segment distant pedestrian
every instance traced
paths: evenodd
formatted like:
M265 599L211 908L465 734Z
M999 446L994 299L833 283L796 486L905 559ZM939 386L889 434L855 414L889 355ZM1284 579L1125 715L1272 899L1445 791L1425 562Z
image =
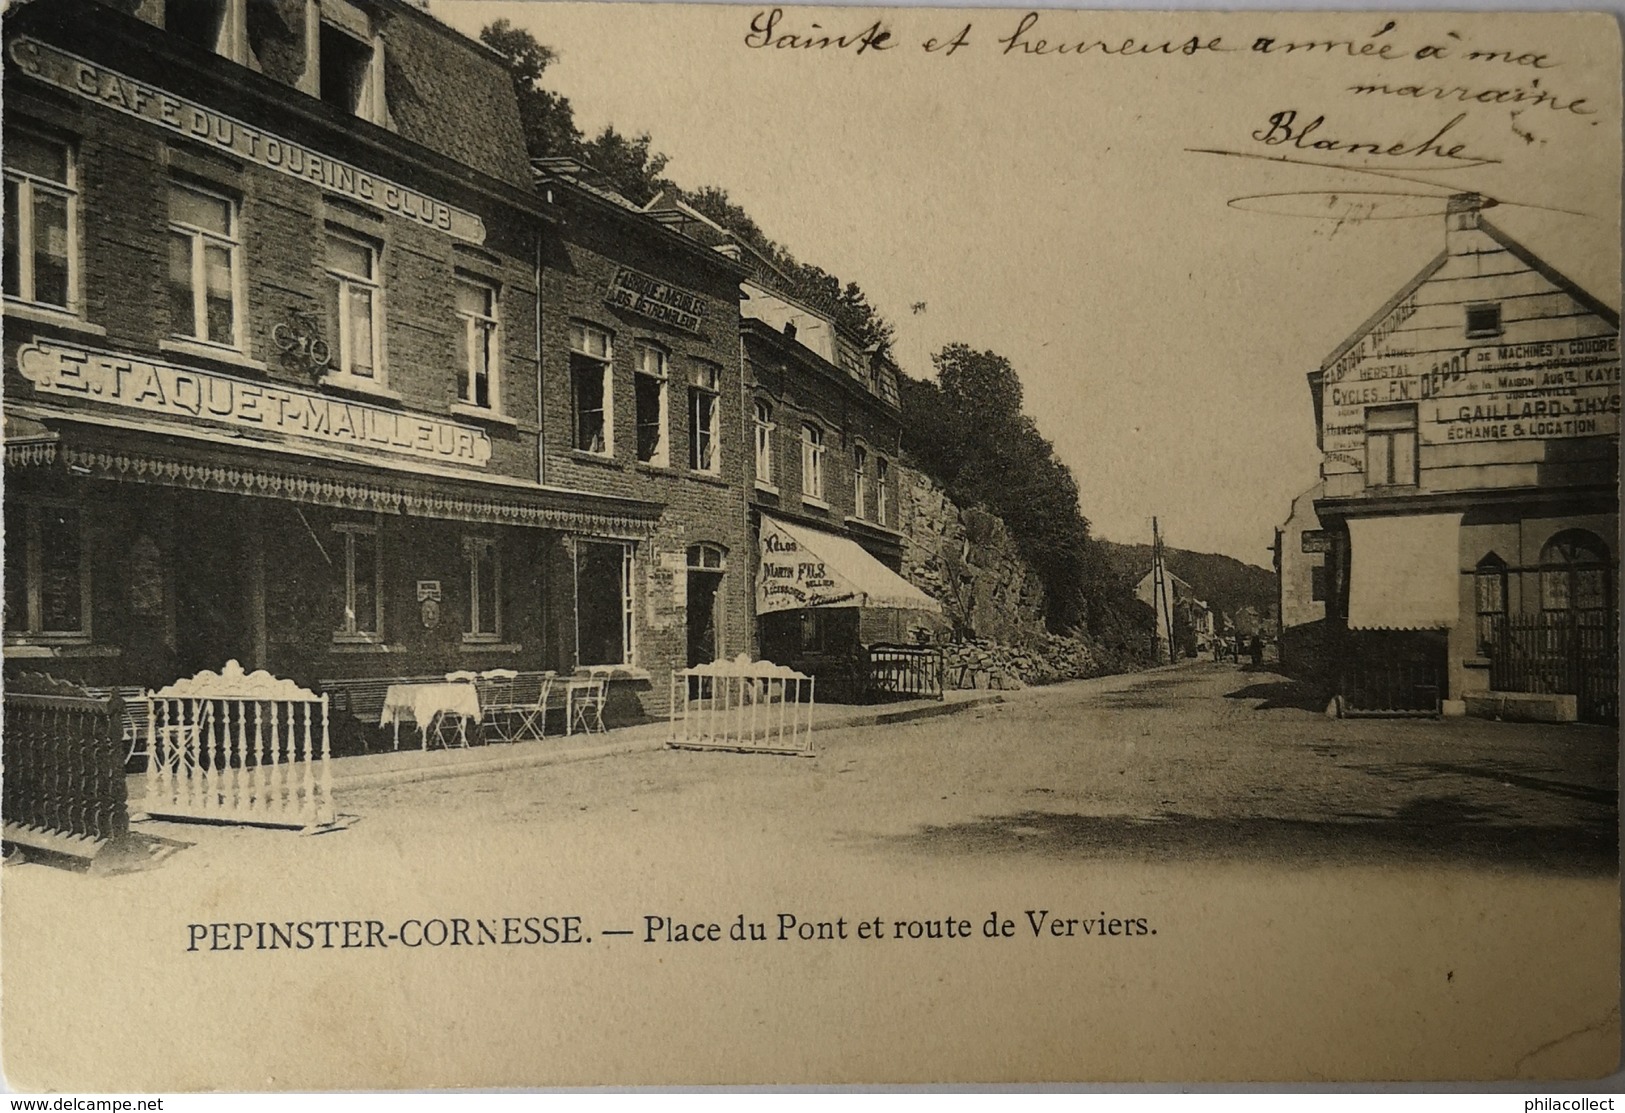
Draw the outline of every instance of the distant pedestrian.
M1262 640L1260 636L1256 634L1251 639L1249 650L1252 662L1255 666L1261 665L1263 661L1263 655L1264 649Z

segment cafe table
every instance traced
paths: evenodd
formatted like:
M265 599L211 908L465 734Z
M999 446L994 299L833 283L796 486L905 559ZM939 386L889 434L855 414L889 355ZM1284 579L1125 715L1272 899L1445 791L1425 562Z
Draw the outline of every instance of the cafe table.
M427 750L430 731L437 723L443 728L446 719L455 718L459 745L468 746L467 725L470 720L477 724L481 721L481 711L475 684L464 681L433 681L390 684L386 691L379 726L393 726L395 750L399 749L399 728L403 719L412 721L419 729L423 749Z

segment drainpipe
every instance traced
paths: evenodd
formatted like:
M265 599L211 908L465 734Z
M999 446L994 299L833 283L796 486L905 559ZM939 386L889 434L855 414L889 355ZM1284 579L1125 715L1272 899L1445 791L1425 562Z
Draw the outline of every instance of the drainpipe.
M537 458L537 485L546 485L546 438L545 423L543 333L543 272L542 259L544 226L538 224L535 235L534 273L535 295L535 355L537 366L535 374L536 388Z

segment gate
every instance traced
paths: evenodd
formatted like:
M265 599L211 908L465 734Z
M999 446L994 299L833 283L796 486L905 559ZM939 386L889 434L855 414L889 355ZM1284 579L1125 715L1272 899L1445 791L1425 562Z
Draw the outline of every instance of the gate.
M1510 615L1496 621L1491 650L1491 688L1496 691L1575 695L1581 721L1616 725L1618 721L1618 613L1597 612L1547 612Z
M129 820L124 769L126 750L120 731L121 703L117 698L94 698L86 689L48 676L26 673L7 685L3 705L3 838L7 843L90 859L127 836Z
M674 748L714 749L813 756L811 736L815 678L769 661L752 661L743 653L738 658L673 671L671 679L671 720L668 745Z
M1361 631L1350 631L1341 645L1342 662L1338 690L1341 713L1346 716L1438 716L1447 681L1447 644L1443 634L1424 631Z
M207 670L149 695L146 730L149 755L144 810L150 815L312 829L333 824L336 816L330 793L328 699L261 670L247 675L234 659L218 674Z
M933 646L875 644L867 648L866 696L870 699L881 699L889 697L943 698L943 656L940 648Z

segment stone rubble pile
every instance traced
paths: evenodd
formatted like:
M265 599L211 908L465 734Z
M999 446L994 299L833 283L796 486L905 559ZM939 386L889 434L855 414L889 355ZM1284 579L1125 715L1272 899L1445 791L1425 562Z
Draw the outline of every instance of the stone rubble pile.
M1118 670L1098 648L1081 639L1044 634L1022 645L1006 644L983 638L952 642L943 646L945 687L1011 689L1100 675Z

